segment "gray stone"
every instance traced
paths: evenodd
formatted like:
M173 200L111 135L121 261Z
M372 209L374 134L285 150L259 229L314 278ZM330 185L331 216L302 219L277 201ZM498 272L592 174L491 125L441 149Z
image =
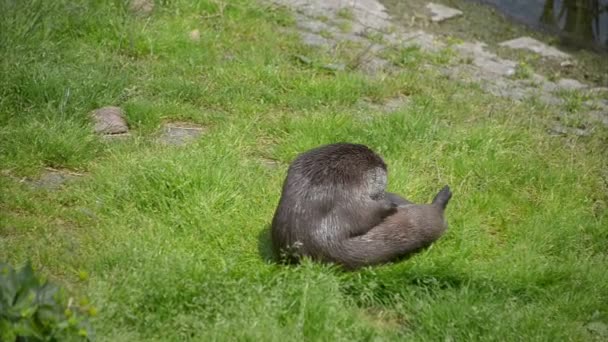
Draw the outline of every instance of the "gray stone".
M436 22L440 22L452 18L462 15L463 13L462 11L446 6L440 4L430 3L425 6L431 13L431 21Z
M391 67L391 63L383 58L372 56L368 56L370 57L362 58L358 66L359 69L368 74L373 75L385 71Z
M575 63L569 60L567 60L560 63L561 68L562 67L567 68L574 67L575 65Z
M124 117L124 114L121 108L112 106L100 108L90 112L94 122L94 132L101 134L119 134L128 132L128 126Z
M606 126L608 126L608 111L596 110L598 111L592 111L588 113L588 116L593 120L597 122L599 122Z
M154 1L152 0L131 0L129 6L130 10L138 14L148 15L149 14L153 11L154 7Z
M426 51L434 52L438 51L446 45L441 42L436 40L434 35L421 30L417 30L413 32L404 33L401 35L400 44L405 47L412 46L417 46Z
M399 97L390 98L382 105L383 111L388 113L397 111L405 107L409 104L410 100L408 97L403 96L399 96Z
M200 40L200 31L198 29L194 29L189 33L189 37L192 41L197 42Z
M466 42L455 46L455 49L465 56L472 58L473 64L488 73L501 76L510 76L514 74L517 66L516 62L499 58L496 54L489 52L485 50L486 44L479 42L474 43Z
M607 338L608 338L608 325L600 321L596 321L586 324L585 326L589 331L602 337Z
M546 104L553 105L557 106L563 103L563 100L555 96L551 95L547 93L541 93L539 97L540 101Z
M346 65L342 63L329 63L331 64L326 64L321 66L321 68L326 70L334 72L343 71L346 69Z
M588 136L592 133L590 129L583 129L570 127L566 127L562 125L558 124L553 125L549 130L552 135L568 135L570 134L580 136Z
M301 15L296 17L297 19L296 26L298 29L315 33L319 33L323 31L332 32L336 29L332 27L324 22L308 18Z
M572 79L561 79L557 82L557 86L561 89L570 90L578 90L586 88L587 86L576 80Z
M379 30L384 30L391 26L390 17L386 12L386 8L382 4L376 0L272 0L273 3L279 4L295 8L301 12L308 16L317 17L322 16L331 18L335 18L338 12L345 9L353 13L353 22L362 25L352 31L359 34L361 29L371 28Z
M607 96L608 98L608 87L595 87L590 89L589 88L589 93L593 95Z
M184 145L194 141L204 133L206 132L206 129L202 127L188 123L175 122L167 124L163 127L163 131L160 138L162 142L171 145Z
M570 58L570 55L559 50L544 43L530 37L522 37L510 40L499 43L500 46L508 47L514 49L525 49L539 54L544 57L549 57L563 59Z
M333 46L333 42L332 42L328 39L325 38L318 34L309 32L302 32L300 33L302 41L302 42L307 45L325 47L329 47Z
M77 177L77 174L51 169L49 169L40 175L40 177L34 180L25 180L25 182L34 188L50 190L56 190L60 188L68 181L73 179Z

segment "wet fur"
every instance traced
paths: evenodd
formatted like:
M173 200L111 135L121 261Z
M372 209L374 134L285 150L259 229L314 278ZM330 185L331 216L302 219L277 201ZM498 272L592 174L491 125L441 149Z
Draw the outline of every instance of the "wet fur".
M302 153L291 164L282 190L282 194L272 222L271 231L274 252L286 261L297 262L303 255L319 261L336 263L350 269L387 262L409 255L429 246L442 235L447 226L443 216L444 210L452 194L446 185L430 205L416 205L396 194L385 192L387 179L387 167L383 160L365 145L339 143L319 147Z

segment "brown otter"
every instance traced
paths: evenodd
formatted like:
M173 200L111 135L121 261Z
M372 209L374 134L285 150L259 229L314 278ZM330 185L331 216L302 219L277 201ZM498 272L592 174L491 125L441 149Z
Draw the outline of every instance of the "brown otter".
M364 145L347 143L336 143L315 148L297 156L290 166L282 190L282 194L272 222L271 230L273 247L276 253L293 263L303 256L319 261L336 263L350 269L392 261L416 252L428 246L440 237L447 227L443 214L446 206L452 195L447 185L441 190L430 205L416 205L396 194L386 192L387 168L381 157Z

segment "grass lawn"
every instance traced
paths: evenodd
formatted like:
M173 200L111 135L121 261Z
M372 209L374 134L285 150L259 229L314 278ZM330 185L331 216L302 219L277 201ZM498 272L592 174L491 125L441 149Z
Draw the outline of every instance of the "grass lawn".
M88 296L100 311L93 323L100 341L248 340L253 341L335 341L368 340L457 341L494 340L585 341L606 338L585 328L590 321L608 324L608 133L600 127L589 137L547 135L546 128L555 111L532 99L519 104L487 95L478 87L457 83L422 65L444 61L412 49L394 52L395 60L407 61L399 73L370 77L354 69L332 72L301 63L293 55L304 55L319 63L348 61L350 48L344 47L334 55L304 46L288 29L294 22L288 11L245 0L158 1L152 17L134 16L121 1L54 0L0 0L0 259L18 266L30 258L36 270L80 296ZM285 268L270 262L268 230L288 164L298 153L318 145L341 141L364 143L382 154L389 167L389 189L417 202L427 202L446 183L455 193L447 211L449 231L432 248L404 262L350 272L317 263ZM133 136L122 141L107 141L93 134L87 113L107 104L124 108ZM207 133L191 145L169 146L157 142L162 123L180 120L206 126ZM59 190L35 189L18 179L40 175L46 166L82 174ZM397 96L408 96L408 105L390 114L365 103L381 103ZM200 31L199 41L188 37L194 28ZM570 116L576 120L578 107L572 106Z

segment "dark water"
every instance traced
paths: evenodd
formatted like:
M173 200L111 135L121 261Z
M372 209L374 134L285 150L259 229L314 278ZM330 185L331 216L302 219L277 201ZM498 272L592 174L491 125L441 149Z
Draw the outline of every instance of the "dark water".
M491 5L501 12L519 22L559 35L565 44L608 51L608 0L470 0Z

